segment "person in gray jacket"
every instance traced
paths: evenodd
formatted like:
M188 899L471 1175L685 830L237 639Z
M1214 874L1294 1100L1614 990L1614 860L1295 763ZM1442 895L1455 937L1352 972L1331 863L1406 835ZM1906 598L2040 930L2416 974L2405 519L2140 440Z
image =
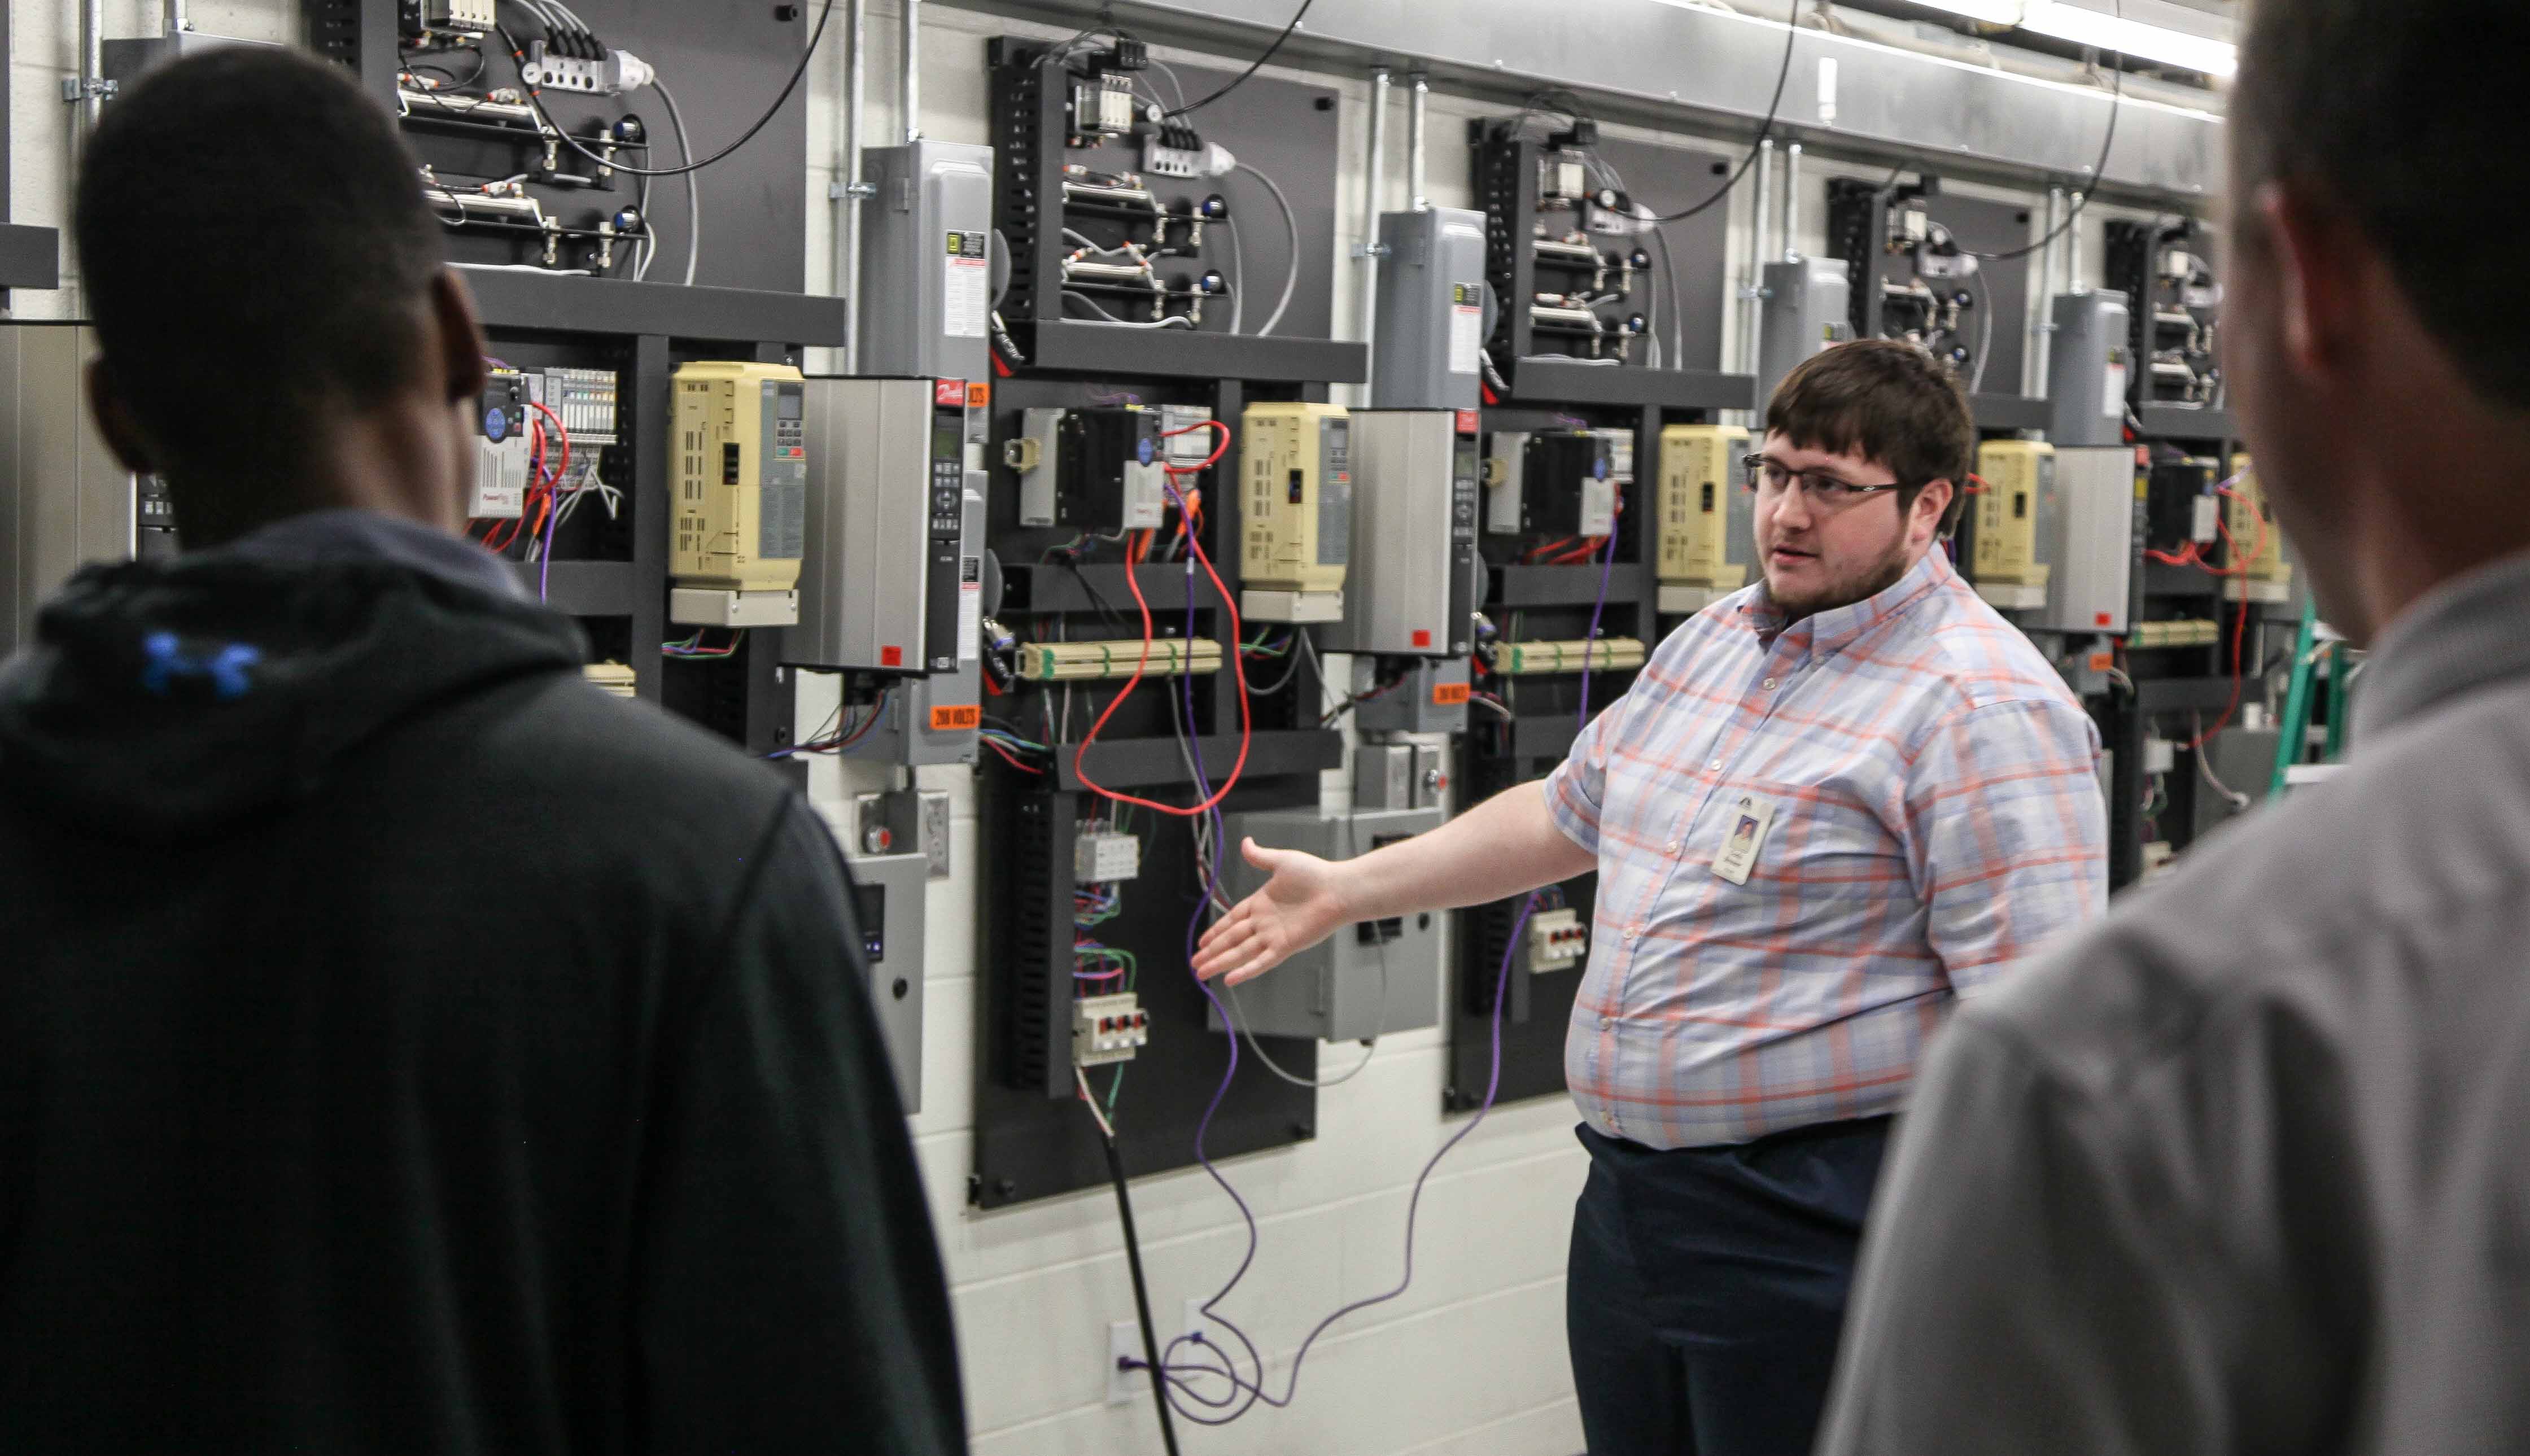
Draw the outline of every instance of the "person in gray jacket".
M2248 28L2234 105L2228 349L2231 389L2266 488L2333 624L2374 651L2359 679L2351 760L2339 776L2201 843L2167 884L2129 896L2110 919L1960 1010L1919 1084L1875 1209L1824 1441L1824 1456L2274 1452L2466 1453L2530 1450L2530 450L2529 118L2514 70L2530 49L2530 7L2452 0L2268 0Z

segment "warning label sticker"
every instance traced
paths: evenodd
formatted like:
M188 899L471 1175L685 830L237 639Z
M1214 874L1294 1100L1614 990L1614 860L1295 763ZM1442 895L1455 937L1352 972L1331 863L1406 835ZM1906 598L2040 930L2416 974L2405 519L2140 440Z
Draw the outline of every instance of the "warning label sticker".
M985 338L990 304L989 232L953 230L946 233L947 263L944 301L943 333L949 338Z
M1457 374L1476 374L1479 369L1479 354L1482 343L1482 313L1483 286L1479 284L1454 283L1448 371Z

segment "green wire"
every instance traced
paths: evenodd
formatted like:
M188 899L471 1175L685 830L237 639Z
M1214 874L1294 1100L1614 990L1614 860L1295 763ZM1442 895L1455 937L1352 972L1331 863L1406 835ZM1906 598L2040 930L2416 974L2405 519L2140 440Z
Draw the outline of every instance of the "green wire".
M1111 1123L1114 1119L1117 1097L1127 1067L1127 1063L1119 1062L1106 1099L1105 1110Z

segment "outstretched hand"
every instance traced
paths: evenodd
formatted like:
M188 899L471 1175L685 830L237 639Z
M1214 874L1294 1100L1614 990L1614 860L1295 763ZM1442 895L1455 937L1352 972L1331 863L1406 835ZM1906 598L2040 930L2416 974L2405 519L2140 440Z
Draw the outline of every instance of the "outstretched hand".
M1264 973L1295 953L1317 944L1355 917L1339 886L1339 866L1304 852L1262 848L1251 838L1242 839L1240 850L1248 865L1271 874L1268 882L1205 931L1192 966L1200 979L1222 978L1234 987Z

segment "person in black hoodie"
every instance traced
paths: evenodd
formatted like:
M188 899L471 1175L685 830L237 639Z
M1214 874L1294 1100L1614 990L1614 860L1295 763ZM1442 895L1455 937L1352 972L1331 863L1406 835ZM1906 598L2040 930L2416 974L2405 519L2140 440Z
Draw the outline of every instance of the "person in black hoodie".
M100 425L128 465L166 477L188 552L167 562L88 567L43 610L37 640L0 671L0 1443L25 1451L841 1451L936 1456L964 1450L955 1347L938 1252L853 935L846 873L826 829L774 775L697 730L583 683L581 637L457 533L469 458L460 413L485 375L478 325L390 120L338 69L276 51L234 50L170 65L114 102L88 148L74 224L101 351L89 383Z

